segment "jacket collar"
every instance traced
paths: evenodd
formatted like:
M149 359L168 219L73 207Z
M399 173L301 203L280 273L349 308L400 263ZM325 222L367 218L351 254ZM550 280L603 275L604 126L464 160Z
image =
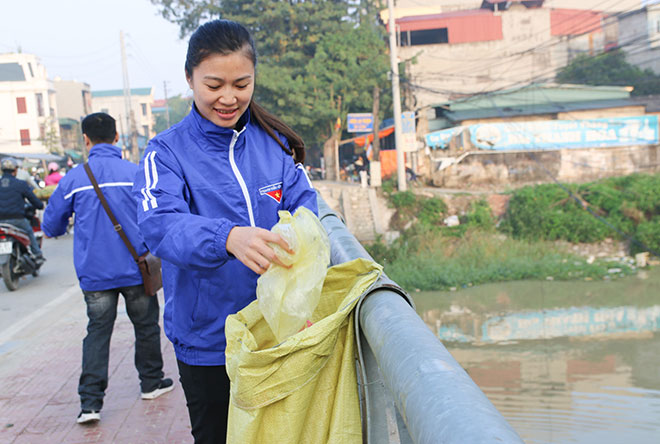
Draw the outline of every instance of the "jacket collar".
M91 159L97 157L112 157L121 159L122 152L120 148L114 145L105 143L101 143L93 146L89 153L89 158Z
M218 144L217 148L227 148L235 132L237 132L241 135L246 131L243 131L250 124L250 114L249 109L242 115L237 124L238 130L218 126L201 115L193 103L192 109L189 115L193 123L193 127L199 131L211 141ZM242 135L238 140L236 146L237 147L242 144Z

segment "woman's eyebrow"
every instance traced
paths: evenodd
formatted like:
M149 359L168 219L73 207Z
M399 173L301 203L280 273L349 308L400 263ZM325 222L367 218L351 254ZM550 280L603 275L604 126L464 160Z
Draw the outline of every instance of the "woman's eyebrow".
M225 80L216 76L211 75L207 75L202 78L209 80L215 80L220 82L224 82ZM253 78L252 77L252 75L249 75L249 74L234 80L236 82L245 80Z

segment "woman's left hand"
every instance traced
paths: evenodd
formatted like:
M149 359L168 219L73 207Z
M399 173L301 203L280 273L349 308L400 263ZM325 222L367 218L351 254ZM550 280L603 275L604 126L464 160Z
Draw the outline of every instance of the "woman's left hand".
M283 267L289 268L280 261L275 252L268 244L273 243L278 245L291 254L294 253L282 236L265 229L256 227L248 227L236 226L230 232L227 238L226 246L226 250L254 272L261 275L268 269L272 262Z

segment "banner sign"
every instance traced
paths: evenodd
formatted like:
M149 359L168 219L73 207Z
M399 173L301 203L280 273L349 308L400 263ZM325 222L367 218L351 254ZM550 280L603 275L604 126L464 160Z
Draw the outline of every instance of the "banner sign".
M449 143L454 136L458 134L463 130L464 126L460 126L441 130L426 134L425 137L426 145L434 149L437 148L446 149Z
M415 123L415 111L407 111L401 113L402 119L402 133L406 134L410 133L414 134L416 132Z
M635 145L658 144L658 118L655 114L630 117L577 120L560 120L475 124L469 126L471 142L475 147L492 150L533 150L571 148L605 147Z
M354 133L373 132L373 115L370 113L347 113L347 132Z

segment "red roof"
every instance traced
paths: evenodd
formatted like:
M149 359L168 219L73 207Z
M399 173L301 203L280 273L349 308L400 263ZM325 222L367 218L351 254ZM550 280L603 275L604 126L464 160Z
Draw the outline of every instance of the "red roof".
M447 28L448 40L450 44L499 40L503 39L501 17L488 10L476 9L471 10L455 11L445 13L403 17L395 20L398 30L402 32L443 28Z
M551 35L555 36L570 35L578 35L602 30L602 22L607 15L601 12L586 10L562 9L553 9L550 16L551 22Z

